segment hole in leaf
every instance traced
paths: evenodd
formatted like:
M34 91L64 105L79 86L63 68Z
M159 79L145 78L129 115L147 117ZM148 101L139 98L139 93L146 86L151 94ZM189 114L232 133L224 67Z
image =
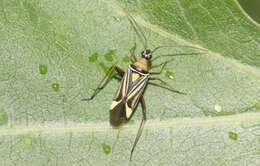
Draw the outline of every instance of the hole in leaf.
M238 134L234 132L229 132L228 134L229 138L233 140L237 140L238 138Z
M89 58L89 62L97 62L98 58L98 54L96 53L92 54Z
M60 88L60 85L57 83L53 83L52 86L53 91L58 92Z
M113 56L115 55L115 51L113 50L108 51L105 55L104 53L104 56L106 60L107 61L112 62L113 60Z
M102 143L102 148L104 153L107 155L111 153L111 149L110 145L106 144L107 143Z
M47 69L48 70L46 65L40 64L39 66L39 70L40 74L44 74L43 75L47 73Z

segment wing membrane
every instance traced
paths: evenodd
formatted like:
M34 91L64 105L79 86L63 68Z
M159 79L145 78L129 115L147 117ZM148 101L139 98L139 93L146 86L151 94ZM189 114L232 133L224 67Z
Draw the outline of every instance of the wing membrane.
M147 84L149 74L145 74L132 68L130 65L127 71L121 81L121 83L118 89L115 97L110 109L112 110L110 111L119 112L116 114L119 115L126 120L130 119L134 113L140 98L142 95ZM118 113L121 111L122 111L122 113ZM121 107L124 106L124 108Z

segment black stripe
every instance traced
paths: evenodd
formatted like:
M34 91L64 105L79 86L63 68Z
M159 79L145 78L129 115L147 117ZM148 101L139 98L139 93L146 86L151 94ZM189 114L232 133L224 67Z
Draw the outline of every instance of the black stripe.
M139 81L134 84L131 89L127 95L128 97L132 92L133 94L133 90L134 92L136 88L137 89L140 85L141 84L144 83L143 85L144 86L147 84L143 82L146 82L147 81L147 77L146 79L144 75L143 77L141 77ZM142 79L144 80L141 80Z

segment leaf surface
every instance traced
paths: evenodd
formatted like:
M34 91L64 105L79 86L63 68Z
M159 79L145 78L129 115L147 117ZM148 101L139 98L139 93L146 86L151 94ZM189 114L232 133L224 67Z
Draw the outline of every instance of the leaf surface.
M112 80L93 101L85 102L80 100L89 97L109 66L116 64L125 69L130 62L129 51L137 42L136 54L139 56L143 46L126 15L131 14L144 33L151 48L161 45L187 45L208 49L206 54L194 49L179 47L158 50L154 56L188 53L193 55L181 56L164 56L155 60L153 65L174 57L159 76L178 90L188 95L179 95L157 87L149 86L145 93L148 121L134 154L131 165L260 165L260 159L260 73L259 69L260 65L260 27L248 17L235 0L213 1L195 0L191 2L187 0L168 0L160 1L152 0L130 1L122 0L70 1L0 0L0 126L0 165L129 165L130 151L138 128L141 111L139 107L131 122L120 129L112 129L108 122L108 111L118 84L117 80Z

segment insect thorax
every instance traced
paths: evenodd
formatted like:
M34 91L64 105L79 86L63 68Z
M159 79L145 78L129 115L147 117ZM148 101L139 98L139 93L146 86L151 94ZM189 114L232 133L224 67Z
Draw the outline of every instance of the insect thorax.
M141 68L133 64L130 64L128 68L129 69L134 73L136 73L140 75L141 76L146 76L150 74L145 70L144 70Z

